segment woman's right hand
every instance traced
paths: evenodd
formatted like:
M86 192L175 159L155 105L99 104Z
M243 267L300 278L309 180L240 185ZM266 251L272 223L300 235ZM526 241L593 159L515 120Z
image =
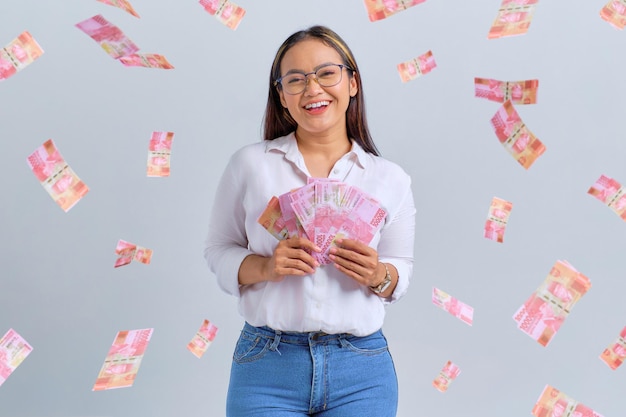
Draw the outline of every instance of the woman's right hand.
M263 275L269 281L281 281L285 276L289 275L302 276L314 273L319 264L310 253L315 252L321 252L321 249L308 239L301 237L295 237L279 241L272 255L268 260L265 266Z

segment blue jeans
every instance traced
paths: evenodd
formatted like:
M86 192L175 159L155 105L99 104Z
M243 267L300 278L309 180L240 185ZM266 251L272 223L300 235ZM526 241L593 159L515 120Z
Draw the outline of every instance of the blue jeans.
M277 331L267 327L254 327L246 323L243 328L234 353L227 399L227 417L253 416L258 417L314 416L319 417L392 417L396 415L398 398L397 378L392 358L388 350L387 341L380 330L368 336L358 337L347 334L326 334L322 332L298 333Z

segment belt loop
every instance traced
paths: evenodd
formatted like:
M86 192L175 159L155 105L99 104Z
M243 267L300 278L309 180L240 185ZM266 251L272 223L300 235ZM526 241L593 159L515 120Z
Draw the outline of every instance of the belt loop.
M342 348L346 348L347 346L347 341L345 340L347 335L346 333L341 333L339 336L339 341Z
M276 351L280 356L281 354L279 350L278 351L278 346L280 342L281 336L281 331L279 330L275 330L275 336L273 341L269 348L269 350Z

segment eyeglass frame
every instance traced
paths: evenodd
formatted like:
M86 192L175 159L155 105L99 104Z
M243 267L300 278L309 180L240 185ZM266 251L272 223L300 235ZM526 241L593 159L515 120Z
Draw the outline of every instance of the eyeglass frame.
M354 72L355 70L348 66L343 64L328 63L323 65L319 67L314 71L306 73L300 72L295 71L284 75L280 77L274 81L274 86L277 87L280 83L280 88L287 94L294 95L299 94L305 91L308 84L308 76L313 74L315 80L320 86L325 87L332 87L342 82L343 76L343 68ZM325 85L320 84L319 80L316 74L320 70L330 66L338 66L340 69L340 79L336 84L324 86ZM299 74L303 75L306 81L303 90L297 93L288 93L284 88L282 84L283 78L293 74Z

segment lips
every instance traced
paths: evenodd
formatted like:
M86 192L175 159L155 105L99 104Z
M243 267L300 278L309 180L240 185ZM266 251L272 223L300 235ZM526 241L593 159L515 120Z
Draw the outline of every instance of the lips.
M304 109L309 110L314 110L326 107L326 105L327 107L330 103L331 102L323 100L325 101L320 101L309 103L304 106Z

